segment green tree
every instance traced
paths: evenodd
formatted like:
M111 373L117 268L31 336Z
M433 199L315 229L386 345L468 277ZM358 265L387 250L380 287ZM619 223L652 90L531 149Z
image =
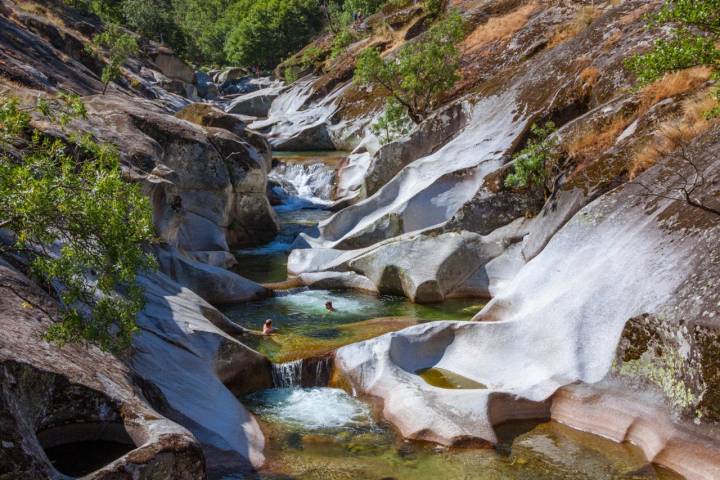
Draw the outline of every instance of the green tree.
M397 102L405 107L409 116L415 123L419 123L433 111L442 97L460 78L459 71L460 52L455 44L464 36L464 23L458 12L454 12L437 24L418 40L404 45L395 56L387 60L382 58L379 51L374 48L365 50L360 56L356 64L355 77L356 82L366 85L377 85L383 87Z
M390 98L386 103L385 111L371 127L371 131L379 138L382 144L386 144L404 135L408 134L411 130L413 125L407 113L407 109L394 98Z
M531 137L525 147L513 156L514 166L514 171L506 177L504 182L506 187L521 189L534 185L543 185L545 178L545 166L552 152L556 145L556 141L551 135L555 130L555 126L553 122L547 122L543 127L533 124L531 127Z
M322 26L322 18L318 15L319 7L317 0L257 0L244 17L233 29L228 36L225 45L225 51L228 61L249 67L255 65L265 68L272 68L290 53L296 51L308 42L312 36L318 32Z
M132 35L126 32L118 24L109 24L104 32L95 36L93 40L96 46L107 50L108 62L102 72L101 79L104 85L102 94L105 94L110 82L121 78L122 74L121 68L131 55L137 55L139 48L136 38Z
M177 51L184 51L186 47L186 40L173 18L171 0L123 0L122 7L124 22L127 27L147 38L171 45Z
M136 327L136 318L144 303L143 290L135 283L138 273L154 267L154 260L144 250L144 245L154 239L154 232L149 201L141 192L139 186L122 181L118 153L113 147L95 142L89 136L65 132L68 141L48 137L31 126L31 114L40 115L64 129L71 119L85 116L85 109L78 97L63 97L58 101L40 100L35 110L21 108L16 99L0 98L0 226L14 232L17 241L13 248L25 252L31 259L31 271L40 284L55 292L61 302L61 317L55 321L47 333L48 338L61 344L80 341L93 343L106 350L120 352L129 346ZM0 288L12 290L12 286L0 284Z

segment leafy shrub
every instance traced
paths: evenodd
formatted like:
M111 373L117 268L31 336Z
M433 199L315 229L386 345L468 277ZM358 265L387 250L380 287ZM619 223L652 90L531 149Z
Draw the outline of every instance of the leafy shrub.
M331 47L331 58L335 58L341 54L349 45L353 43L354 39L353 35L350 29L346 28L337 33L333 39Z
M96 46L107 49L108 62L102 72L101 79L104 85L103 94L105 94L109 83L120 78L122 74L121 69L122 65L128 60L129 56L138 54L139 48L136 38L130 34L123 31L121 27L116 24L110 24L104 32L95 36L93 40Z
M424 9L430 14L434 16L437 16L441 14L445 8L446 4L446 0L424 0L423 5Z
M136 327L136 318L144 303L143 291L136 283L137 274L156 265L142 247L154 237L151 206L137 184L129 184L121 179L119 155L113 147L97 143L88 135L68 134L69 142L46 136L31 127L31 111L20 107L16 99L2 98L0 102L0 225L16 234L16 248L30 255L32 273L42 285L52 286L61 301L61 318L53 324L47 333L47 338L61 344L80 341L94 343L103 349L118 352L128 347ZM62 128L75 118L85 116L85 108L79 98L66 96L57 101L39 101L34 111ZM19 155L7 146L24 142L26 146ZM51 245L60 245L55 256L47 252ZM0 283L0 288L12 288Z
M550 156L552 150L556 145L556 140L550 136L555 130L555 126L553 122L548 122L542 127L533 124L531 127L531 137L526 146L513 156L514 166L514 171L505 178L505 186L511 188L522 189L534 185L543 185L545 178L545 165Z
M379 138L382 144L386 144L402 136L407 134L411 131L413 124L407 113L407 109L394 98L390 98L386 103L385 111L371 127L371 131Z
M464 36L464 22L458 13L453 13L434 26L418 41L405 44L398 52L396 57L389 61L384 60L377 49L367 49L360 56L356 64L355 79L359 84L382 86L400 104L405 107L410 118L416 123L420 123L434 108L444 93L448 91L459 79L459 64L460 54L456 44Z
M625 62L626 67L635 74L641 86L647 85L661 78L665 73L701 65L712 64L720 59L720 52L711 38L693 35L684 30L678 30L672 40L658 40L654 45L652 50L645 54L633 56Z

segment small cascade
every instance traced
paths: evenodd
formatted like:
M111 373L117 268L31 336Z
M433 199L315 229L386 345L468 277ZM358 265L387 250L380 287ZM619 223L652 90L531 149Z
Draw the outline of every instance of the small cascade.
M277 364L273 364L272 373L274 388L322 387L328 385L332 372L332 358L329 354L324 356L297 360L289 362Z
M303 359L279 364L273 364L272 369L273 384L275 388L290 388L302 386Z
M297 195L297 196L311 200L317 199L322 200L330 200L332 193L332 186L335 175L335 169L321 162L309 164L295 163L281 163L269 174L270 178L284 181L292 185Z

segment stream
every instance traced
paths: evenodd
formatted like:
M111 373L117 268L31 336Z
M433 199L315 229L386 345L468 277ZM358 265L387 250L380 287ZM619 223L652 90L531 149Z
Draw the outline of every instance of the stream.
M418 323L437 320L470 320L485 304L479 299L452 300L433 305L412 304L404 298L384 295L376 296L347 291L312 290L297 288L278 292L269 299L226 307L223 312L235 322L249 329L260 330L265 319L272 319L278 334L267 337L258 337L247 343L274 361L276 388L253 393L243 398L243 403L256 415L266 436L266 465L256 478L339 479L528 479L680 479L679 475L648 463L639 449L631 444L620 444L552 422L537 423L519 422L497 427L501 443L494 448L449 448L403 440L372 406L342 389L328 387L324 362L313 366L315 379L304 378L303 359L320 356L348 344L371 338ZM296 237L329 217L335 169L343 156L342 152L284 152L275 154L273 171L269 175L280 203L274 207L281 222L281 231L274 241L261 247L236 252L239 273L259 283L281 282L287 279L287 258ZM417 372L435 388L485 388L450 372L433 370ZM337 311L329 312L324 306L330 300ZM245 477L228 475L227 480Z

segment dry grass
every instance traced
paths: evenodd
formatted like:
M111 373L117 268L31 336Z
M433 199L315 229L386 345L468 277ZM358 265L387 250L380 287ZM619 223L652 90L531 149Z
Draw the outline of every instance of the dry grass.
M662 78L644 88L640 94L641 105L639 110L643 113L657 103L665 99L691 91L696 89L704 83L710 78L712 71L709 67L701 66L669 73Z
M507 14L496 17L491 17L485 24L480 25L463 40L460 45L461 50L466 53L473 53L480 49L489 43L499 40L506 40L523 27L527 22L530 16L537 10L537 3L529 3Z
M601 15L602 11L598 7L590 6L584 6L578 10L574 18L557 29L548 43L549 48L555 47L576 36L584 30L597 18Z
M621 116L614 119L599 131L593 129L584 132L578 136L565 147L568 156L575 159L590 158L600 154L615 143L618 137L632 121L632 117L625 116Z
M590 88L594 87L600 77L600 72L598 68L594 66L589 66L582 70L579 75L583 83L586 87Z
M661 124L656 130L651 141L637 149L631 160L629 173L631 180L653 165L662 157L673 152L681 146L707 130L719 120L706 118L705 113L717 106L717 102L712 96L708 89L682 102L682 114Z

